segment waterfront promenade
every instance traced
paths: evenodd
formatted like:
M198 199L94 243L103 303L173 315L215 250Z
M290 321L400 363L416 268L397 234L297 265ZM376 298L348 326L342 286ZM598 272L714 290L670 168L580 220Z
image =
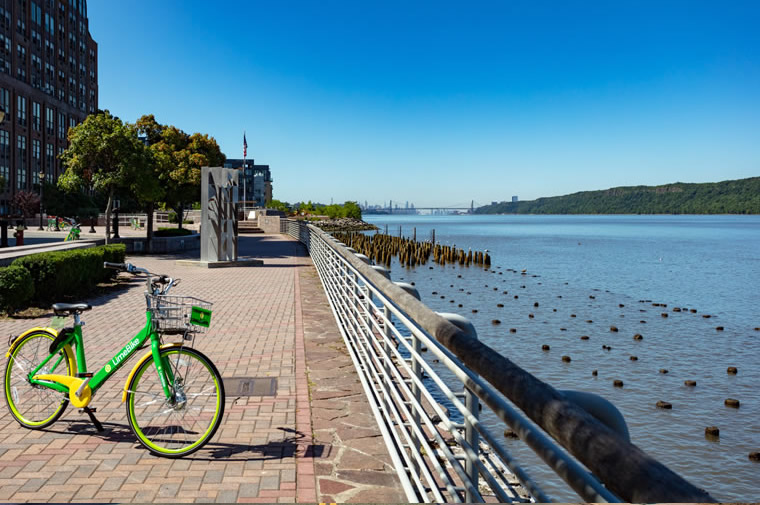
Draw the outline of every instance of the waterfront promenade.
M228 387L224 422L211 442L190 457L174 460L154 457L138 445L127 423L121 392L133 362L126 365L96 395L91 405L107 430L99 434L86 416L71 406L58 422L42 432L22 429L3 406L0 412L0 500L14 502L196 502L396 502L405 500L315 270L303 246L285 235L240 236L240 255L263 259L263 267L212 269L176 266L177 256L135 256L127 259L141 267L183 279L172 293L191 295L215 302L211 331L197 338L194 345L212 359L225 379L236 377L274 378L277 383L274 395L238 396ZM92 300L93 310L83 315L88 364L95 371L144 325L143 282L135 281L125 288ZM0 333L4 336L35 326L45 326L52 314L36 319L0 319Z

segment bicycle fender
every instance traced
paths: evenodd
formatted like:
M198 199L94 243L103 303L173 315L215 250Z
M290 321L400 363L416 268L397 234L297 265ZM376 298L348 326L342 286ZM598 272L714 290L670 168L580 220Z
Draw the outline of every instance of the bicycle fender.
M40 327L35 327L21 333L12 343L5 355L7 359L21 340L26 336L32 333L38 332L47 333L53 336L54 338L58 336L59 331L53 328L47 327L46 328Z
M135 365L128 376L124 385L122 399L122 403L126 401L127 394L128 390L128 386L137 370L144 362L152 358L152 352L148 351ZM184 344L178 343L174 343L170 344L167 344L160 346L160 350L168 349L178 347L176 348L184 347Z

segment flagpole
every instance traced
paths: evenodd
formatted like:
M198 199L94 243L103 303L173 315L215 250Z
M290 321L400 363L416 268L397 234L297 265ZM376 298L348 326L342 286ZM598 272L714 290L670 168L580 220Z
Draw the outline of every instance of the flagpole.
M245 130L244 132L244 146L243 169L243 213L244 215L243 220L247 220L246 205L246 200L247 196L246 191L246 164L247 148L247 144L245 138Z

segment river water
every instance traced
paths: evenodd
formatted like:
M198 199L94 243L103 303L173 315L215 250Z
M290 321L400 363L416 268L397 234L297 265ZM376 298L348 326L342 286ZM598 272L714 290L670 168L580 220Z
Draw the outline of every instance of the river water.
M555 388L595 392L613 402L625 416L633 443L720 501L760 501L760 463L748 460L749 452L760 451L760 329L760 216L447 216L367 215L364 220L411 238L415 228L417 240L428 240L433 229L437 242L475 251L487 249L492 259L492 271L471 267L427 265L407 270L394 261L391 278L415 283L425 303L435 311L461 313L474 323L480 339ZM545 469L519 441L504 440L507 445L554 498L567 501L578 499L556 482L559 478ZM706 426L719 426L720 438L710 440L704 435ZM739 409L723 405L727 397L740 400ZM672 403L672 410L657 409L654 405L660 400ZM739 368L736 376L726 373L730 365ZM624 381L623 389L612 386L615 378ZM684 386L684 380L696 380L696 387ZM571 363L562 362L562 355L571 356ZM548 344L552 350L542 352L541 345Z

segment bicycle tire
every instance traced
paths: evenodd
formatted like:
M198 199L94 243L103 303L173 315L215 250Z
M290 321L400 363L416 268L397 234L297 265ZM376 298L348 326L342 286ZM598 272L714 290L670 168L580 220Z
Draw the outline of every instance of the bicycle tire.
M14 419L23 426L30 429L41 429L50 425L59 419L66 409L69 402L67 394L51 389L31 384L28 379L28 374L49 355L49 347L55 336L47 332L39 331L25 336L13 349L9 356L4 376L4 392L6 403ZM61 363L65 363L67 375L75 375L71 367L71 360L67 350L63 347L58 353L62 359ZM60 363L53 369L43 369L40 373L53 373L60 368ZM48 366L56 365L57 358L53 358L48 362Z
M215 365L203 353L188 347L176 347L160 350L161 359L170 366L174 375L174 382L169 384L172 394L172 399L166 399L153 359L146 360L134 373L127 387L126 411L130 427L141 444L155 455L171 458L183 457L200 449L213 437L221 423L224 411L225 394L222 379ZM187 426L182 425L191 411ZM146 374L149 369L154 373Z

